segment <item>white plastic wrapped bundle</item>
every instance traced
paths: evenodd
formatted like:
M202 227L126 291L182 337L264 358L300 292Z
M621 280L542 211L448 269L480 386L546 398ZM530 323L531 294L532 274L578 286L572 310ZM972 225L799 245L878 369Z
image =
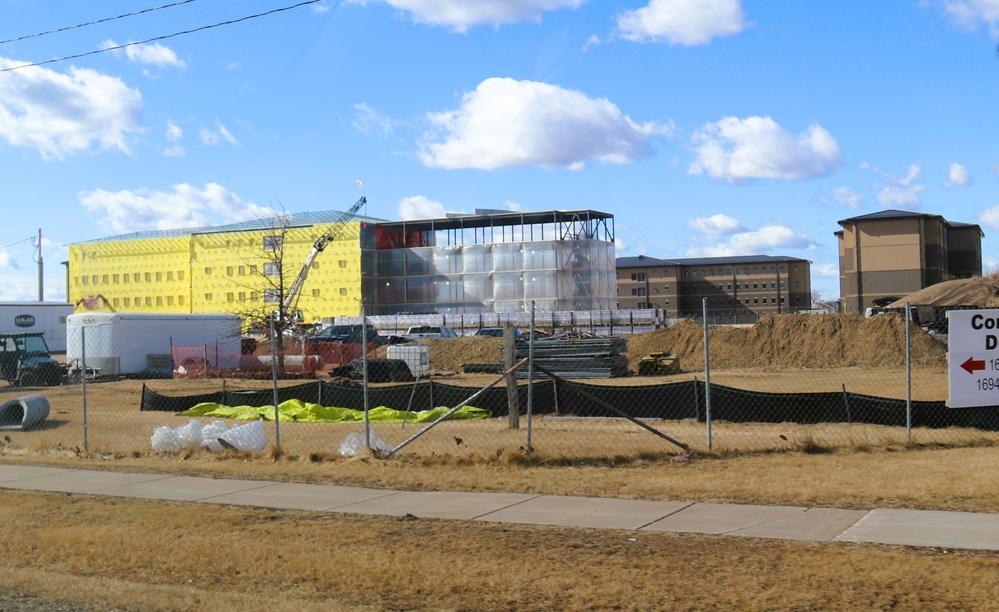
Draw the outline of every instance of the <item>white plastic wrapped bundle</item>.
M338 450L341 455L347 457L352 457L365 454L367 450L365 446L365 438L364 434L358 433L348 433ZM391 452L393 449L376 435L373 431L370 436L372 450L384 453Z
M228 431L228 427L223 421L215 421L208 425L202 428L202 438L201 445L206 446L211 452L221 452L224 448L217 439Z
M218 436L218 439L225 441L238 450L252 452L261 452L266 449L269 441L263 429L262 420L258 420L248 424L234 427L220 436Z

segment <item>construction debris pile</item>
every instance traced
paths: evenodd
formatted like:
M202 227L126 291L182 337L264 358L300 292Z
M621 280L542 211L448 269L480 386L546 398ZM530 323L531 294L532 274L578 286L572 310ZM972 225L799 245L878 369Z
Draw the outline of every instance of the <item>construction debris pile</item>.
M534 340L534 363L558 376L572 379L593 378L612 378L628 376L627 340L619 337L606 337L580 332L571 332ZM515 360L520 360L528 357L530 342L520 341L515 344ZM518 378L528 378L528 373L526 367L518 372ZM543 374L536 372L534 377L543 378Z

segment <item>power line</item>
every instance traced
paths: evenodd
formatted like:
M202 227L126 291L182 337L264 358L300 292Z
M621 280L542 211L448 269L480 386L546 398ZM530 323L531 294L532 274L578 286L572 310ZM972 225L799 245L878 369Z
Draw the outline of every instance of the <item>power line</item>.
M29 63L0 69L0 73L65 61L121 49L133 46L140 45L198 32L262 17L316 3L323 0L307 0L293 5L283 7L264 12L243 17L170 34L151 38L144 40L62 57L33 63Z
M5 44L42 36L80 28L124 18L143 14L163 9L194 2L196 0L183 0L169 4L106 18L79 24L55 29L37 33L4 40L0 40L0 44Z
M26 242L30 241L34 239L34 237L30 237L23 240L0 247L0 251L1 250Z

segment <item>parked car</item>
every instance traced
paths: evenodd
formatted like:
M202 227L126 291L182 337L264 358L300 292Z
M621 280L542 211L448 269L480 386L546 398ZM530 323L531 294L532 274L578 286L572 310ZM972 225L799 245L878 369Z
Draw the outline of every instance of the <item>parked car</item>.
M445 325L422 325L410 327L405 336L408 340L413 341L425 339L431 339L454 338L459 335L450 327Z
M327 327L315 335L304 339L304 350L307 355L318 355L322 360L323 368L334 368L348 365L354 360L363 357L365 344L370 354L376 348L385 344L387 339L379 335L375 327L367 326L366 343L361 340L365 337L362 325L333 325Z
M316 345L323 343L333 343L346 344L361 343L362 333L362 325L333 325L325 328L315 335L306 338L305 343ZM386 344L385 338L379 335L378 330L369 325L367 328L367 342L376 344L376 347Z
M504 334L504 329L500 327L496 327L492 328L481 328L473 335L478 336L495 337L502 338ZM519 339L522 333L517 329L515 327L513 331L515 339Z

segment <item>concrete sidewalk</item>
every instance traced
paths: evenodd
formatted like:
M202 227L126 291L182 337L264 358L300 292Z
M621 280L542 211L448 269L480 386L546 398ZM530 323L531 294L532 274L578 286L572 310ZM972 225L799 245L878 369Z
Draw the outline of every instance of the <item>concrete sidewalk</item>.
M999 514L905 510L876 510L868 511L802 507L664 502L506 493L412 492L348 487L85 470L0 464L0 488L251 506L283 509L393 516L404 516L577 527L708 534L825 542L837 541L894 544L928 547L999 550Z

